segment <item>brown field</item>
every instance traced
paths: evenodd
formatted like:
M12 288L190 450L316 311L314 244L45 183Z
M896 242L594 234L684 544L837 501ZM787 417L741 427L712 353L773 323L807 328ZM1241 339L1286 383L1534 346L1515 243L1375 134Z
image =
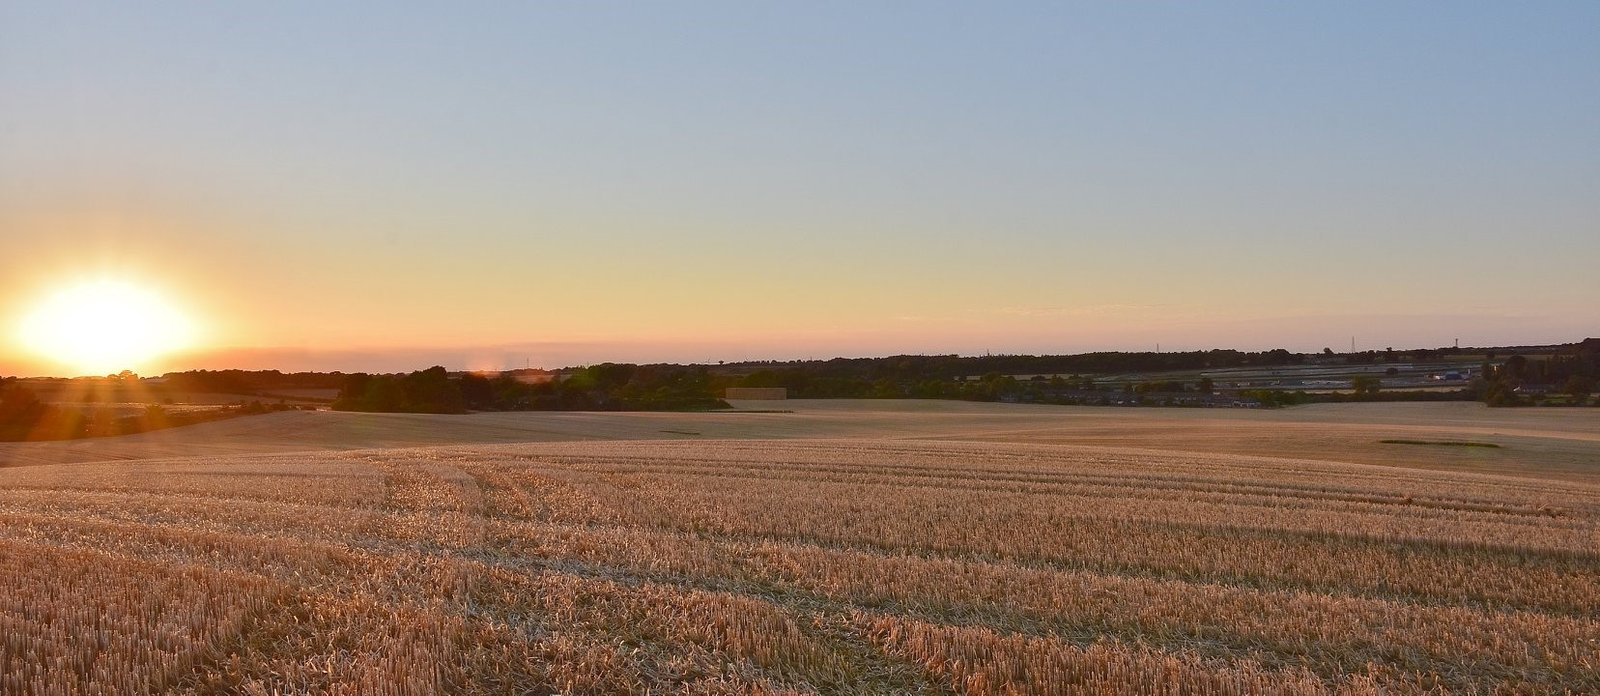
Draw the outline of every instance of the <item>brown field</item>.
M0 694L825 693L1036 694L1597 693L1600 682L1600 409L1491 411L1469 404L1346 405L1266 412L1038 407L947 402L783 402L794 414L490 414L459 417L289 412L119 438L6 446L0 471ZM1500 448L1384 445L1381 439L1490 442Z

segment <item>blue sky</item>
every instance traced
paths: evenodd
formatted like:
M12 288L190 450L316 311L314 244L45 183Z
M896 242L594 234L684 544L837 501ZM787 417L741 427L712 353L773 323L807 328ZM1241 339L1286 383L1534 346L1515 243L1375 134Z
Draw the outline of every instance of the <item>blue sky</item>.
M450 355L522 355L537 362L823 356L916 352L1064 352L1101 349L1342 346L1356 333L1367 346L1562 342L1600 333L1600 3L1080 4L484 4L465 9L391 3L6 4L0 15L0 235L7 244L0 314L22 313L41 292L81 274L119 274L164 287L211 329L207 349L322 366L318 354L423 350Z

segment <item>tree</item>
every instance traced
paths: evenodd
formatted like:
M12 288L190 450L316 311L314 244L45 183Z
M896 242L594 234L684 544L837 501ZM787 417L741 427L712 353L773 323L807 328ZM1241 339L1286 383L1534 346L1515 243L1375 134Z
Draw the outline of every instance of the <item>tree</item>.
M401 390L403 394L402 408L409 412L440 413L460 413L466 410L462 394L458 385L450 379L445 368L441 366L435 366L428 369L412 373L401 379Z
M465 373L459 378L458 385L466 408L483 410L495 408L495 386L493 381L481 375L470 373Z
M1375 398L1381 389L1381 379L1374 376L1357 376L1352 379L1352 385L1357 399Z
M1520 381L1526 377L1528 362L1527 358L1521 355L1512 355L1500 369L1505 378L1514 381Z
M165 428L171 425L165 410L161 405L155 404L150 404L145 407L139 426L140 430L147 431Z
M384 376L378 376L368 382L365 391L359 397L357 410L373 412L400 412L403 408L403 394L395 378Z
M1515 388L1506 379L1496 379L1489 382L1484 392L1482 399L1485 404L1492 407L1511 406L1521 405L1522 401L1515 392Z
M0 440L18 440L27 439L38 423L46 418L50 409L30 390L15 384L14 378L0 379Z
M1197 383L1197 390L1203 394L1211 394L1214 390L1214 382L1212 378L1208 377L1201 377Z
M1568 394L1574 397L1575 400L1581 404L1595 389L1596 383L1595 379L1586 375L1572 375L1565 383L1563 391Z
M462 413L466 408L460 387L449 377L447 371L441 365L402 376L354 374L346 377L345 384L332 406L336 410L379 412L442 413Z

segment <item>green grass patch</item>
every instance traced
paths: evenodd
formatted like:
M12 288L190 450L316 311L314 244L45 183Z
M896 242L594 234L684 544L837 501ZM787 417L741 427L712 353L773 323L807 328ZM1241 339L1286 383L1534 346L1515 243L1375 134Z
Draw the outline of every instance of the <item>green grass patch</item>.
M1465 441L1434 441L1399 439L1385 439L1378 441L1383 444L1418 445L1445 446L1460 447L1501 448L1501 445L1493 443Z

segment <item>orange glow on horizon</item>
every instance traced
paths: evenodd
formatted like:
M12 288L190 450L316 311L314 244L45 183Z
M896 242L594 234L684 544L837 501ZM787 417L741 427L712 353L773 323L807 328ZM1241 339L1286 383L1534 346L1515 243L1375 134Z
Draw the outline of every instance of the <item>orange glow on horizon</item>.
M110 374L125 370L137 371L156 358L195 346L198 335L197 327L187 315L155 290L125 280L101 279L67 286L44 298L21 321L18 332L21 343L40 358L88 374Z

